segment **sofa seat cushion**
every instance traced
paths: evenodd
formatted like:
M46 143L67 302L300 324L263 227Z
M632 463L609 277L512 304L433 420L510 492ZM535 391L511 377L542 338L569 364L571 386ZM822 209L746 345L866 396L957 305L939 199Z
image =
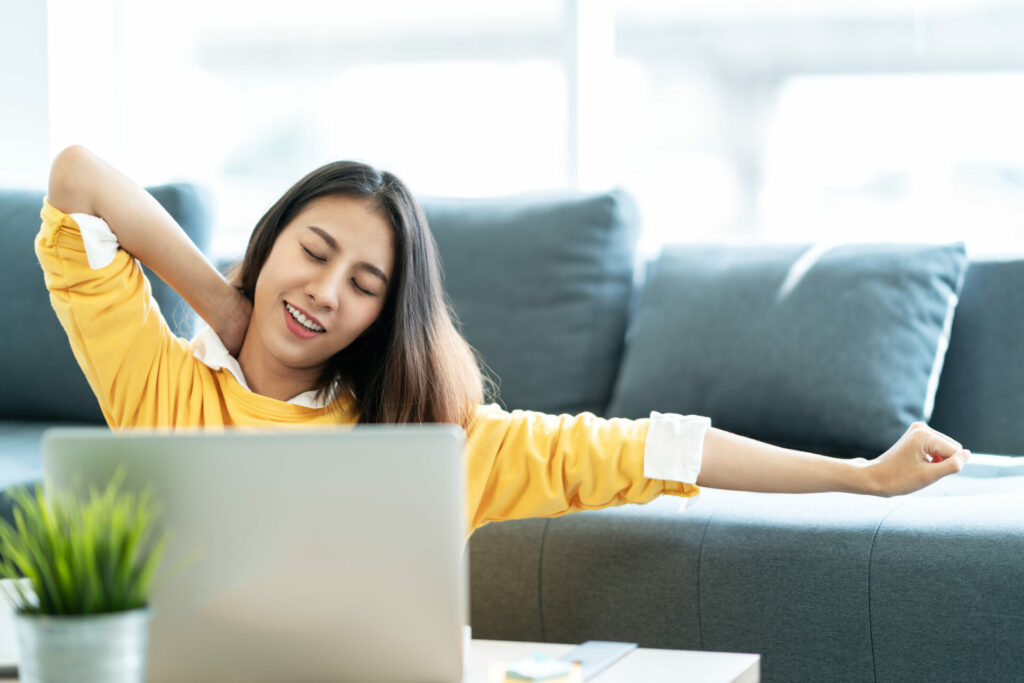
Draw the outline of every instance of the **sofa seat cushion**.
M966 265L963 245L855 245L824 247L792 245L704 245L667 247L656 264L628 338L623 368L609 412L624 417L645 417L652 409L709 416L717 427L781 445L837 454L873 457L892 445L912 422L929 420Z
M15 486L34 483L42 480L43 471L40 447L43 433L47 429L56 425L45 422L15 421L1 420L0 425L0 490L5 490Z
M499 381L499 402L509 409L526 409L554 413L604 412L621 357L631 291L638 224L633 202L621 191L603 194L553 193L498 199L422 199L422 203L438 245L446 276L446 287L464 335Z
M1024 477L974 478L955 475L910 495L882 498L841 493L773 494L706 489L683 511L676 499L663 498L644 506L625 506L549 519L504 522L477 529L469 543L473 637L571 642L590 640L627 640L647 647L760 653L764 681L903 680L1022 680L1024 633L1018 626L1024 607L1024 594L1017 588L1024 579Z
M28 486L33 486L43 480L43 467L41 451L41 442L45 430L57 426L72 426L76 423L58 423L10 420L0 420L0 493L0 517L13 523L13 500L8 493L13 489Z

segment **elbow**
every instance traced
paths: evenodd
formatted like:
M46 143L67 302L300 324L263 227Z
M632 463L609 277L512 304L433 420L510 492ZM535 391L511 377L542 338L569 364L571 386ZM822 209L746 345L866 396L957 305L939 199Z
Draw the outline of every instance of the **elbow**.
M85 182L89 175L83 170L89 162L90 152L82 145L71 145L60 152L52 163L49 178L47 194L48 200L53 206L65 213L81 213L94 214L91 204L89 193Z

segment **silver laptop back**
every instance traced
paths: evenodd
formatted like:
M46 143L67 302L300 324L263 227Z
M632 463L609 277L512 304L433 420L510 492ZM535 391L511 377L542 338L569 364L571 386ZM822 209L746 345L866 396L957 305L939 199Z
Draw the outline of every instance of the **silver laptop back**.
M361 426L351 429L166 433L126 432L115 434L103 428L53 429L42 440L46 490L83 492L104 487L119 467L125 468L125 489L140 491L149 485L162 509L162 522L173 535L151 601L153 612L149 656L149 681L457 681L461 678L463 625L468 622L464 558L464 432L446 424L403 426Z

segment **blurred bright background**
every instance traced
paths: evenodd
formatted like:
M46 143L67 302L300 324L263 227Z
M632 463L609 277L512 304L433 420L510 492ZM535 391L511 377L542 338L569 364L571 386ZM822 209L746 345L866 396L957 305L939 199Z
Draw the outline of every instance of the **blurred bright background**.
M142 184L190 179L209 188L216 215L215 257L239 255L256 220L283 191L308 171L329 160L354 157L397 173L419 194L481 197L569 187L593 191L621 185L637 199L644 222L643 250L678 241L965 241L975 255L1024 252L1024 3L1007 0L531 0L511 2L380 0L372 3L322 0L228 2L224 0L0 0L0 107L8 130L0 135L0 181L42 188L50 157L69 143L85 144Z

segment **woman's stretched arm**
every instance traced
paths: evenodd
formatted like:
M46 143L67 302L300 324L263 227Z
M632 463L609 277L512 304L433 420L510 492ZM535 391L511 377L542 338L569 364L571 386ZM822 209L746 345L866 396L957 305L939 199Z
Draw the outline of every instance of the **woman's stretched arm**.
M912 492L961 469L968 454L958 443L916 422L890 450L872 461L840 459L780 448L713 428L700 433L700 439L666 440L663 434L680 426L662 422L662 414L647 420L603 419L586 412L578 415L551 415L528 411L507 412L494 405L480 406L467 431L468 482L467 495L468 529L475 529L489 522L530 517L552 517L572 512L631 503L645 503L665 494L686 497L698 494L698 486L777 493L801 493L835 491L888 496ZM659 461L676 457L701 463L695 476L679 469L673 478L654 472L648 474L649 456ZM652 429L662 432L651 445Z
M928 485L947 475L960 471L970 454L959 443L921 423L914 423L893 447L874 460L855 459L847 460L780 448L713 428L706 433L698 485L714 488L768 492L791 493L838 491L888 496L908 493Z
M251 312L251 303L218 272L169 214L149 193L83 147L75 145L64 149L54 160L49 178L48 199L52 205L67 214L82 213L100 217L110 226L122 248L150 268L163 280L181 295L221 338L230 352L236 354L241 347Z

